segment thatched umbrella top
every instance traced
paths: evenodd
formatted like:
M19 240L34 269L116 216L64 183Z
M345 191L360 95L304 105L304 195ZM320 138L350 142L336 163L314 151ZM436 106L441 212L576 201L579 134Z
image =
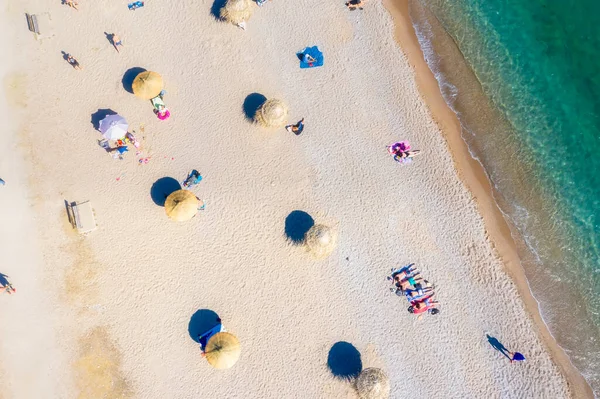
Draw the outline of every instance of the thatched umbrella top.
M178 190L170 194L165 201L165 210L169 218L176 221L185 221L189 220L195 216L201 203L193 193L187 190Z
M310 252L317 258L323 258L328 256L332 253L336 246L337 240L337 233L333 228L320 224L316 224L309 229L305 236L305 242Z
M357 378L355 383L358 394L361 399L388 399L390 394L390 385L389 380L385 372L378 368L367 368L362 371Z
M225 5L220 11L220 18L233 24L239 24L246 21L250 18L252 14L254 9L251 0L228 0Z
M258 109L255 116L255 120L264 127L273 128L283 127L287 123L288 111L288 107L283 101L275 99L269 99Z
M206 345L204 352L207 360L214 368L221 369L227 369L233 366L238 361L240 354L240 344L238 338L227 332L219 332L211 337Z
M140 98L147 100L157 97L163 89L163 80L161 75L155 72L149 71L145 71L138 74L134 80L132 84L132 88L135 95Z

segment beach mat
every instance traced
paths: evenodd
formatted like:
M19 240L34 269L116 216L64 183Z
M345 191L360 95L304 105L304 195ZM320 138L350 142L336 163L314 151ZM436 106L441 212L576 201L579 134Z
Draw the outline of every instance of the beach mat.
M317 46L308 47L298 54L298 56L300 59L300 69L304 69L323 66L324 64L324 58L323 53L319 50ZM304 61L304 55L309 55L316 60L310 64Z

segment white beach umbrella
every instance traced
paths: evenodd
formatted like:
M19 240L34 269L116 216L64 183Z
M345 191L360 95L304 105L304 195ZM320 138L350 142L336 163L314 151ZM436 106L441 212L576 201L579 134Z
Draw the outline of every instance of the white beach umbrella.
M99 129L105 139L114 140L120 139L124 137L128 131L128 124L126 119L119 115L115 114L106 116L99 124Z

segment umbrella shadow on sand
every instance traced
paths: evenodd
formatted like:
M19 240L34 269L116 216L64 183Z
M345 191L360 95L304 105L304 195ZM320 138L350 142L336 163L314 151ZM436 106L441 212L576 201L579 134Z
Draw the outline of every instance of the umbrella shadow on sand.
M133 90L132 86L133 82L137 76L141 73L146 71L146 69L139 67L135 67L127 70L123 76L122 81L123 88L128 92L132 94L133 94Z
M103 120L106 116L111 115L115 115L118 113L110 109L98 109L98 111L92 114L91 115L91 122L94 128L94 129L99 130L99 125L101 120Z
M362 370L362 361L360 352L350 343L343 341L339 341L333 345L329 352L327 361L328 367L334 376L341 379L350 380L357 377Z
M217 20L222 20L220 10L224 7L227 2L227 0L214 0L212 7L211 5L211 10L210 12L213 17Z
M164 206L167 197L172 193L181 189L180 183L175 179L171 177L163 177L158 180L152 185L150 193L152 199L156 205L160 206Z
M219 317L214 311L207 309L200 309L195 312L191 318L188 327L188 332L190 336L195 342L199 343L199 335L204 333L221 323L221 319Z
M296 245L300 245L304 242L306 234L314 224L314 219L307 213L303 211L298 210L294 210L286 217L285 222L285 234L287 238L292 244Z
M249 121L253 121L257 111L267 100L265 96L259 93L252 93L245 98L243 105L243 111L246 117Z

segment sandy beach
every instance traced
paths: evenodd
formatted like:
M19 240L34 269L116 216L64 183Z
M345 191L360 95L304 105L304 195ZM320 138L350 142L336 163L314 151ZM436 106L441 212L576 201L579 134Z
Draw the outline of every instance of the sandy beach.
M19 290L15 295L0 295L2 376L2 398L207 398L355 398L351 383L334 376L327 361L336 342L361 353L357 367L381 367L390 377L393 399L412 393L433 397L585 397L585 386L539 322L527 291L512 281L523 277L505 266L502 247L483 214L481 196L474 192L445 126L423 89L415 54L396 43L394 20L382 3L374 2L362 12L348 12L342 3L271 1L256 10L245 31L215 19L211 1L147 2L144 8L128 12L126 2L81 2L77 11L60 4L10 1L0 14L10 62L2 68L5 107L11 115L3 126L0 175L8 184L0 189L2 270ZM212 369L200 355L192 315L214 312L241 342L242 353L237 365L226 371ZM418 321L406 311L407 301L389 292L389 270L413 261L435 286L442 313ZM150 195L153 184L166 176L180 181L195 167L205 178L194 190L207 207L187 223L171 222ZM306 211L316 222L336 226L339 233L337 250L326 260L315 260L285 236L286 218L294 211ZM101 135L93 126L93 115L108 108L125 117L142 143L142 154L126 153L123 160L114 160L97 145ZM306 117L306 129L298 137L282 129L269 131L249 122L243 111L244 101L254 93L282 99L290 106L290 123ZM125 90L124 77L133 67L156 71L163 75L171 119L159 122L149 104ZM91 200L99 228L86 237L79 236L68 223L64 202ZM404 138L423 153L410 165L397 165L388 154L385 146ZM323 68L299 70L296 52L317 44L326 55ZM49 15L49 36L36 41L25 24L24 12ZM523 364L512 364L487 342L486 333L528 357ZM118 33L124 45L117 54L104 33ZM73 54L84 68L79 72L68 65L60 51Z

